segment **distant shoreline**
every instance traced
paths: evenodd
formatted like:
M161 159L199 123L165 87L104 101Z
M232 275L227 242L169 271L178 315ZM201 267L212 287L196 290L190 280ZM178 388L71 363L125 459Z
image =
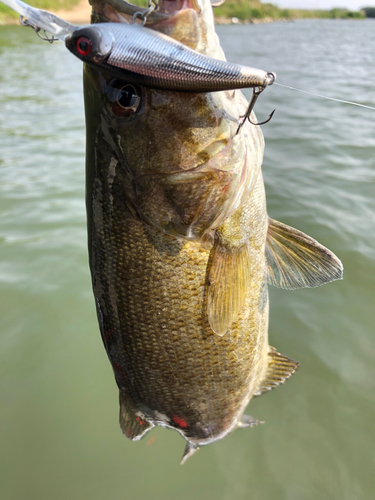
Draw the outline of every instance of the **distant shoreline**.
M281 22L293 22L307 20L322 20L345 21L364 21L370 18L365 17L350 19L352 18L338 18L316 17L312 17L294 18L290 17L282 18L256 18L241 20L237 18L221 17L215 17L215 25L244 25L255 24L253 25Z
M301 19L356 19L361 20L367 18L365 11L350 11L343 9L334 9L323 11L321 10L317 11L289 9L281 9L271 4L262 4L256 0L249 0L249 3L238 3L237 0L227 0L224 4L214 10L216 24L224 25L229 24L259 24L275 22L279 21L283 22ZM74 5L70 8L54 10L51 6L57 3L50 0L43 0L44 3L43 8L74 24L86 24L90 23L91 11L92 7L87 0L61 0L60 5ZM18 24L18 15L0 3L0 25L11 25ZM147 4L146 0L131 0L131 2L143 6ZM31 5L34 2L29 0Z
M269 17L261 18L254 18L242 20L237 18L238 17L233 17L215 16L215 25L229 25L236 24L240 25L251 24L266 24L276 22L292 22L296 19L290 18L273 18Z

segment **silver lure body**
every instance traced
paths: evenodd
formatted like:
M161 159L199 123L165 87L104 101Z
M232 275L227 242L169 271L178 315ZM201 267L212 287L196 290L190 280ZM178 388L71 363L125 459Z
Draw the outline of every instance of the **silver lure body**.
M275 75L261 70L230 63L201 54L183 44L164 34L144 27L138 24L103 23L84 27L73 32L65 41L67 48L87 63L93 66L98 66L117 77L127 81L149 87L182 92L207 92L229 90L240 88L259 87L264 88L275 81ZM79 43L81 39L87 39L93 46L89 55L85 56L79 54Z
M106 23L84 26L73 25L46 11L34 8L19 0L0 0L5 4L23 16L26 23L36 29L43 29L65 42L68 49L84 62L94 67L103 69L114 76L127 82L153 88L183 92L204 92L221 91L242 88L263 88L275 82L276 75L265 71L231 63L206 56L163 34L136 24ZM83 43L86 50L80 49Z

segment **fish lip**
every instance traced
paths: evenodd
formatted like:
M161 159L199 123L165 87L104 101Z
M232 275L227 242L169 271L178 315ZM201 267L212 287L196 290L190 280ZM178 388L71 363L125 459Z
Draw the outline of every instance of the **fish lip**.
M198 13L202 13L203 7L202 0L179 0L180 4L178 9L170 9L171 5L173 7L171 0L160 0L158 5L158 9L154 11L148 16L147 20L147 24L151 24L163 21L170 19L175 15L184 10L192 10ZM143 13L147 11L147 8L142 8L125 0L123 0L123 12L129 15L133 15L137 12ZM116 5L118 12L122 12L118 5ZM106 1L109 5L113 2L110 1ZM164 10L164 4L166 4L166 8ZM95 3L95 0L91 3ZM167 4L169 5L167 8Z
M202 0L159 0L158 7L158 12L162 14L165 8L167 15L172 16L181 11L191 9L198 13L201 13L203 9ZM174 8L176 6L179 8Z

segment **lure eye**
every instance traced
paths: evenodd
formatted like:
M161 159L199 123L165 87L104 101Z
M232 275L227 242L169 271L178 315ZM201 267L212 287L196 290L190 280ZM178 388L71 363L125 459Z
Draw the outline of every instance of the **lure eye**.
M76 44L76 48L79 54L83 56L88 56L91 52L92 48L92 44L90 40L86 37L80 36L77 40Z
M115 115L121 117L128 118L134 116L138 111L140 107L141 101L141 90L138 88L130 84L125 84L120 81L115 81L111 86L108 92L108 96L112 104L112 109Z

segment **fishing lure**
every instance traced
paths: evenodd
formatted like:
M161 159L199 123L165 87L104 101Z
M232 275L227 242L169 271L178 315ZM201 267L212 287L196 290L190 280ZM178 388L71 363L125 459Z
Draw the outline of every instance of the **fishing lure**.
M275 73L265 71L216 59L203 55L166 35L149 29L134 20L133 24L105 23L83 26L73 25L47 11L34 8L19 0L0 0L5 4L20 14L22 24L30 26L37 32L43 30L50 33L55 37L65 42L67 48L77 57L89 65L101 69L114 76L130 83L172 91L198 93L230 90L244 88L253 88L253 95L243 121L238 127L237 134L245 120L250 118L251 112L259 95L268 85L272 85L276 79ZM262 125L272 118L273 112L268 119Z

